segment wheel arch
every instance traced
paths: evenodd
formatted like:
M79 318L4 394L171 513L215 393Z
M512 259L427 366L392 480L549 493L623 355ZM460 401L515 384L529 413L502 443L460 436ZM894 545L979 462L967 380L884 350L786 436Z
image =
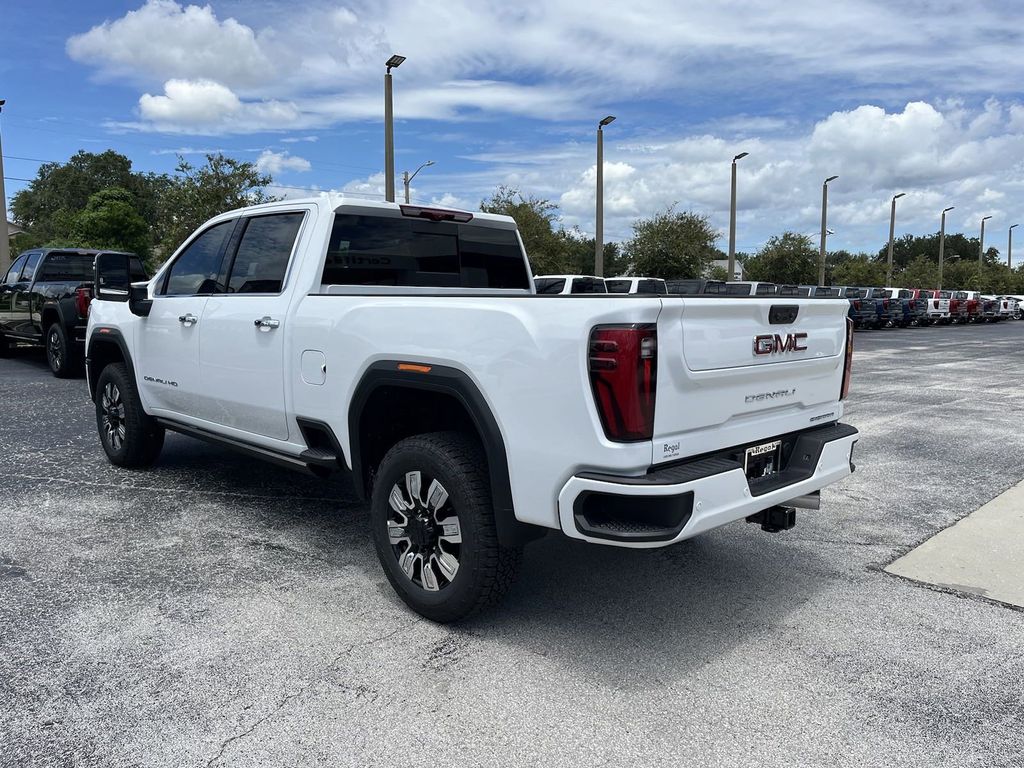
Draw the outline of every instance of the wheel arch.
M122 334L118 329L102 326L93 330L87 339L86 360L87 380L89 389L90 399L95 400L96 384L103 369L110 364L120 362L125 364L133 380L137 383L137 379L131 357Z
M364 499L369 497L372 474L388 448L399 440L424 431L420 428L408 434L400 427L385 431L383 439L370 431L370 424L376 413L386 404L387 412L394 415L396 401L406 408L419 406L425 412L423 424L436 424L425 431L440 431L471 428L482 445L487 462L498 535L503 544L518 545L536 536L535 527L521 523L515 518L506 448L500 428L480 390L465 372L446 366L417 364L415 370L400 370L401 360L384 360L372 364L359 381L349 407L349 450L356 492Z

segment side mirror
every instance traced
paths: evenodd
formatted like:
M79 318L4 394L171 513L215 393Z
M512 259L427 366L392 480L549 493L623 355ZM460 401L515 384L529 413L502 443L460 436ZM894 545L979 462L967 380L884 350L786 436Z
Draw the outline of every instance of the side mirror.
M94 299L104 301L128 302L131 287L130 268L130 258L127 254L107 253L97 254L94 265Z
M132 314L143 317L147 317L150 313L152 306L152 300L148 294L148 284L140 284L129 286L129 309Z

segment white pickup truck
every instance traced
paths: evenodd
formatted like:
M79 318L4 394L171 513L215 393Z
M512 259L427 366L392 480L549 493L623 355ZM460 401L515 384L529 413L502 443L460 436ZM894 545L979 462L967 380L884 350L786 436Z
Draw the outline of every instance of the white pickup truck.
M774 297L537 295L514 220L494 215L361 201L326 194L314 199L272 203L222 214L205 224L145 283L130 283L124 256L105 255L96 259L96 290L87 330L87 371L102 447L113 464L137 468L156 462L167 428L315 474L350 471L357 493L369 500L373 539L386 576L409 607L434 621L456 620L497 599L511 585L525 543L550 530L594 544L641 548L662 547L745 517L769 530L792 526L794 506L817 508L820 489L850 474L857 430L840 422L853 360L847 301Z

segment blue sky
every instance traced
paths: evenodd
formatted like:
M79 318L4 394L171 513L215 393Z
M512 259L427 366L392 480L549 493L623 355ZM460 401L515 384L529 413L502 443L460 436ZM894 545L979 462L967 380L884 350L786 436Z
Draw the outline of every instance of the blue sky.
M500 183L558 203L564 224L594 232L594 129L606 113L618 116L606 133L606 237L628 238L631 222L673 204L707 214L726 238L730 161L741 150L751 154L739 163L738 248L751 251L784 228L809 234L819 228L821 180L839 173L830 187L830 248L877 251L888 235L889 198L901 191L896 233L936 231L940 209L955 204L949 228L975 234L982 215L991 215L986 241L1002 249L1007 225L1024 218L1024 4L855 0L820 2L635 0L625 5L563 0L510 4L502 0L395 0L283 3L266 0L225 0L195 7L170 0L69 2L8 0L4 7L0 81L4 161L8 197L34 176L40 160L64 160L76 151L114 149L128 155L139 170L172 171L178 152L195 162L209 149L259 163L277 182L276 194L301 195L304 187L383 197L382 64L393 51L409 58L395 73L397 173L434 159L413 183L415 200L473 208Z

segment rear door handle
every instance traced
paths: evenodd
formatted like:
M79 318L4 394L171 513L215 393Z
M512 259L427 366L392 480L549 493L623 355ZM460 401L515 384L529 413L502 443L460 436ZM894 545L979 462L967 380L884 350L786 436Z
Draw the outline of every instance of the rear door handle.
M280 325L280 321L269 317L270 316L264 316L263 318L257 319L254 322L255 327L260 330L270 330L278 328Z
M194 315L189 313L177 317L179 322L186 326L192 326L198 322L198 318Z

